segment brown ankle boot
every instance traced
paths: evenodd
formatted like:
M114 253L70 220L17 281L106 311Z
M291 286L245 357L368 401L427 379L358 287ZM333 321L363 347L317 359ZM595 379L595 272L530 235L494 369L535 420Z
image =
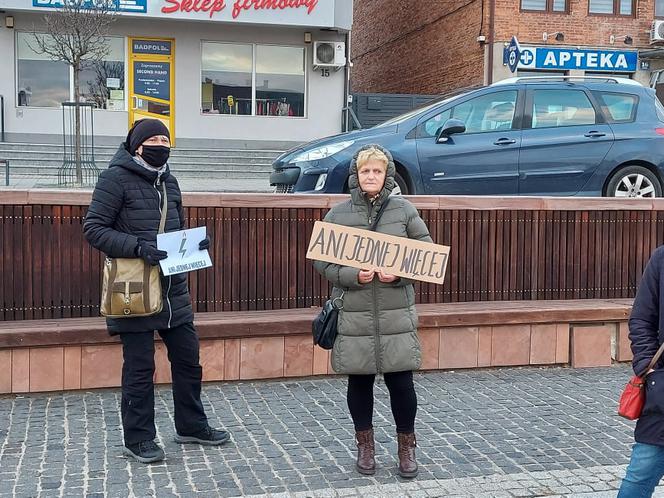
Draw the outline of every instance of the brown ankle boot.
M397 433L398 445L398 455L399 459L398 472L401 477L406 478L413 478L417 476L418 470L415 453L416 442L415 433Z
M374 433L373 428L362 431L356 431L356 436L358 451L358 455L356 465L357 470L364 475L371 475L375 474L375 450Z

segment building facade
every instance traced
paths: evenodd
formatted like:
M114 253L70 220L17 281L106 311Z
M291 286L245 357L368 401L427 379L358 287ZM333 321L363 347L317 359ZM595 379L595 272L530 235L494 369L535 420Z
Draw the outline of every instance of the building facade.
M340 131L348 84L345 52L328 65L316 58L315 49L322 41L343 53L352 23L352 0L117 0L117 17L107 38L109 49L105 60L85 68L81 75L81 92L85 100L94 104L94 129L99 142L115 142L124 135L132 122L143 117L161 118L173 131L179 145L248 147L306 141ZM56 142L61 139L63 124L62 102L73 100L73 76L71 68L62 62L51 60L36 48L34 33L44 34L43 17L61 7L58 0L0 0L0 80L0 95L4 95L5 135L8 141L27 142Z
M663 49L659 48L664 36L664 29L651 40L651 29L655 20L664 19L664 0L450 0L416 1L409 4L393 0L380 0L355 4L352 59L354 64L351 89L355 92L441 94L461 88L487 84L516 75L620 75L648 84L653 72L664 68ZM510 69L509 46L515 40L518 44L516 65Z

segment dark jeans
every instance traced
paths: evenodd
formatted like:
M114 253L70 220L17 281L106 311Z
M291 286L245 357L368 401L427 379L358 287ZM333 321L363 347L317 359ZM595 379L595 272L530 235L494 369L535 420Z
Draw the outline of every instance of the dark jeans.
M389 391L391 408L396 425L397 433L414 433L414 425L417 408L417 400L413 382L413 375L412 371L384 373L385 383ZM373 391L375 375L349 375L348 381L347 402L356 431L363 431L372 427L374 398Z
M121 410L125 444L128 445L155 438L156 432L154 421L155 411L154 387L153 380L155 368L154 353L154 332L120 333L123 346L122 395ZM207 426L207 420L200 398L201 391L202 369L199 363L199 340L192 323L187 323L177 327L158 331L167 348L171 368L175 426L178 433L182 435L189 435Z

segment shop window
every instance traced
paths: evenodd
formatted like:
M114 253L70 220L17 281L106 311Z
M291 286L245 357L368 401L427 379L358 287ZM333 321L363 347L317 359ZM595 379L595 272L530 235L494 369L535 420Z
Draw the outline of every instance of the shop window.
M253 62L253 49L252 45L229 44L225 43L210 43L204 42L202 46L202 109L203 113L219 114L252 115L252 84Z
M305 57L303 48L259 45L256 48L256 115L287 116L304 117L305 73Z
M202 46L201 103L202 112L207 114L279 116L303 117L305 113L305 49L300 47L287 47L266 45L234 44L211 42L204 42Z
M60 107L61 103L70 99L70 67L63 62L51 60L47 55L38 53L32 48L37 46L33 36L29 33L17 32L17 71L18 75L17 88L17 102L19 106L46 107Z
M17 87L18 91L17 100L19 106L46 107L60 107L62 102L74 100L73 69L64 62L51 60L48 55L37 53L34 36L30 33L17 32L17 60L18 76ZM81 100L95 103L98 108L124 110L124 38L108 38L109 52L104 61L84 64L79 77Z
M124 42L123 38L112 37L107 39L109 50L103 61L85 64L80 74L80 86L82 99L88 102L93 102L97 108L113 110L124 110L125 96L125 81Z
M568 0L521 0L521 10L528 11L555 12L568 12Z
M596 124L596 114L592 104L585 93L579 90L535 90L533 93L532 128L560 127L592 124Z
M629 16L634 16L634 4L635 0L589 0L589 13L594 14Z

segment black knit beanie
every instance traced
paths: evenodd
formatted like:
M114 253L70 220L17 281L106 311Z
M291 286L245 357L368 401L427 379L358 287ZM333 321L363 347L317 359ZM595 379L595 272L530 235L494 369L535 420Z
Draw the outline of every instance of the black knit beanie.
M131 129L129 131L125 142L125 146L131 155L135 155L138 147L142 145L144 141L153 136L160 135L165 135L170 139L170 134L168 129L160 120L147 118L135 122Z

